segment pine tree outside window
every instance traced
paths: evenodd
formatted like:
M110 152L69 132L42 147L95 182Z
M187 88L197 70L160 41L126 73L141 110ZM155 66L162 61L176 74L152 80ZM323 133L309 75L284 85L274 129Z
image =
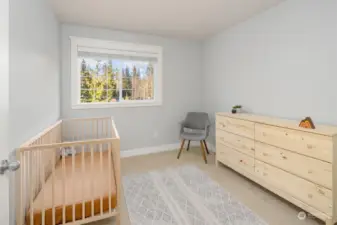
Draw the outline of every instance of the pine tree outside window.
M91 39L71 37L71 42L72 48L71 55L72 63L72 107L76 109L95 108L145 106L154 106L162 104L161 75L162 50L161 47L140 45L129 43L106 41Z

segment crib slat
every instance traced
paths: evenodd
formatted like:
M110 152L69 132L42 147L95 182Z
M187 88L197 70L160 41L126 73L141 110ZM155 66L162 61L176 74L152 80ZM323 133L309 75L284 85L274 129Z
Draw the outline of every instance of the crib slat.
M97 119L96 122L96 139L99 139L99 119Z
M75 184L74 179L75 181L75 150L73 146L72 149L72 185L73 191L73 195L74 197L76 193ZM74 202L72 207L73 221L74 223L75 221L75 202L73 201Z
M106 138L105 135L105 120L103 119L101 119L101 125L102 123L101 130L101 136L102 140L104 138Z
M25 200L25 210L29 209L30 207L30 191L31 173L31 162L29 156L30 152L24 152L25 157L26 161L26 178L25 182L26 184L25 189L28 190L24 192L26 193ZM28 210L27 213L28 215Z
M94 164L94 157L93 159L94 149L92 144L91 147L91 173L90 171L91 181L92 181L91 184L91 215L94 216L94 178L93 180L94 176L93 172Z
M108 130L109 126L108 125L109 121L110 120L106 119L105 126L105 137L108 138Z
M100 146L100 168L101 176L105 176L103 174L103 148L101 143ZM100 202L101 215L103 215L103 194L101 191Z
M22 225L24 224L24 199L23 194L24 196L23 190L25 186L24 183L25 164L24 152L20 152L20 157L19 159L22 165L21 164L20 181L20 186L21 184L20 191L20 205L17 207L20 207L20 214L19 218L20 218L19 224Z
M92 120L92 127L93 131L92 129L92 134L90 138L90 139L94 139L95 137L95 120Z
M85 201L84 188L85 182L84 184L85 174L85 163L84 159L85 161L84 154L85 147L83 144L82 149L82 219L85 219Z
M79 130L77 131L79 138L79 140L82 140L82 135L83 137L82 132L83 131L86 129L82 126L84 125L82 121L79 126L77 126Z
M55 198L54 200L55 196L55 170L56 162L55 164L56 156L55 150L53 150L52 165L52 175L51 173L52 179L52 225L55 225L56 223L55 218L56 220L55 215Z
M65 178L66 174L65 161L65 156L63 152L62 157L62 176L63 192L63 205L62 209L63 207L62 213L63 211L62 220L63 224L67 223L66 222L66 185Z
M108 188L109 196L109 213L111 213L111 207L112 209L111 202L111 168L112 170L111 161L111 143L108 143L108 177L109 175L108 179L108 183L109 189Z
M30 208L29 206L30 212L30 224L33 224L34 218L34 213L33 215L34 210L33 206L34 190L34 185L33 185L35 181L34 182L34 177L33 175L31 176L30 185ZM31 150L29 153L30 160L30 164L33 165L34 165L33 162L33 153ZM32 171L29 173L31 174L33 174L33 167L31 167Z
M39 166L39 160L40 162L39 157L40 159L39 151L35 150L34 151L35 155L34 160L35 158L35 177L36 175L34 190L35 190L34 197L38 194L38 189L40 181L40 174L41 172ZM43 137L40 137L38 143L38 145L41 145L42 141L41 138Z
M39 161L40 159L39 164L39 165L41 168L40 178L41 186L42 203L42 225L45 225L45 203L44 205L45 200L44 195L45 195L44 190L45 180L44 178L45 174L45 170L44 165L42 161L43 161L43 152L41 151L39 151L39 156L40 154Z

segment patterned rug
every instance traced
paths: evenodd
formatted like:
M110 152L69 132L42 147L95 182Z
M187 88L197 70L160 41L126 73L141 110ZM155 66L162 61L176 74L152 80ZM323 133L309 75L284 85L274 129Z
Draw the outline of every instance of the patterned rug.
M130 220L132 225L167 225L171 224L178 225L268 225L263 220L256 215L248 208L234 198L202 171L194 166L190 165L181 167L168 169L123 177L124 194L126 199Z

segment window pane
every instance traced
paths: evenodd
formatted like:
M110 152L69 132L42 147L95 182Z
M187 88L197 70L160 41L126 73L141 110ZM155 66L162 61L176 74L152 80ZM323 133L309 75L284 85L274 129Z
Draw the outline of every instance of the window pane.
M109 63L107 71L107 89L119 89L119 83L120 69L118 68L118 64L115 63L114 60L110 60Z
M132 89L132 86L133 78L123 78L122 81L122 88L125 89Z
M91 85L92 83L92 77L81 77L81 89L89 89L93 88L93 85Z
M81 63L81 76L98 76L96 77L106 76L109 63L109 60L96 59L90 58L79 58L79 59Z
M134 100L132 96L132 90L123 90L122 93L123 100Z
M102 88L98 88L98 90L97 88L94 95L94 99L93 102L107 102L107 90L106 90Z
M154 71L153 64L149 62L128 61L123 63L122 76L123 100L153 100L154 98L153 88L154 76Z
M108 102L118 102L119 100L119 91L117 90L108 90Z
M120 66L114 64L114 61L112 60L101 58L97 59L93 58L88 58L80 57L78 59L81 63L81 103L100 102L107 102L117 98L119 90L116 92L119 88L119 80ZM115 90L114 93L107 90Z
M93 101L94 92L96 91L92 90L86 89L81 89L81 103L89 103Z
M153 63L144 61L139 61L111 59L104 59L104 57L91 58L89 57L79 57L78 59L81 64L81 103L100 102L118 102L121 100L154 100L154 68ZM121 96L120 95L120 89L122 89Z

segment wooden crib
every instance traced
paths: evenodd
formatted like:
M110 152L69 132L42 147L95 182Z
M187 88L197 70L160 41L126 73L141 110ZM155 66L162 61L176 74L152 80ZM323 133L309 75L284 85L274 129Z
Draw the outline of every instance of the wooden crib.
M17 151L17 156L21 163L21 167L16 174L17 190L16 199L16 225L37 225L82 224L116 216L116 224L120 224L121 177L120 172L120 139L113 120L108 118L93 118L61 120L24 144Z

